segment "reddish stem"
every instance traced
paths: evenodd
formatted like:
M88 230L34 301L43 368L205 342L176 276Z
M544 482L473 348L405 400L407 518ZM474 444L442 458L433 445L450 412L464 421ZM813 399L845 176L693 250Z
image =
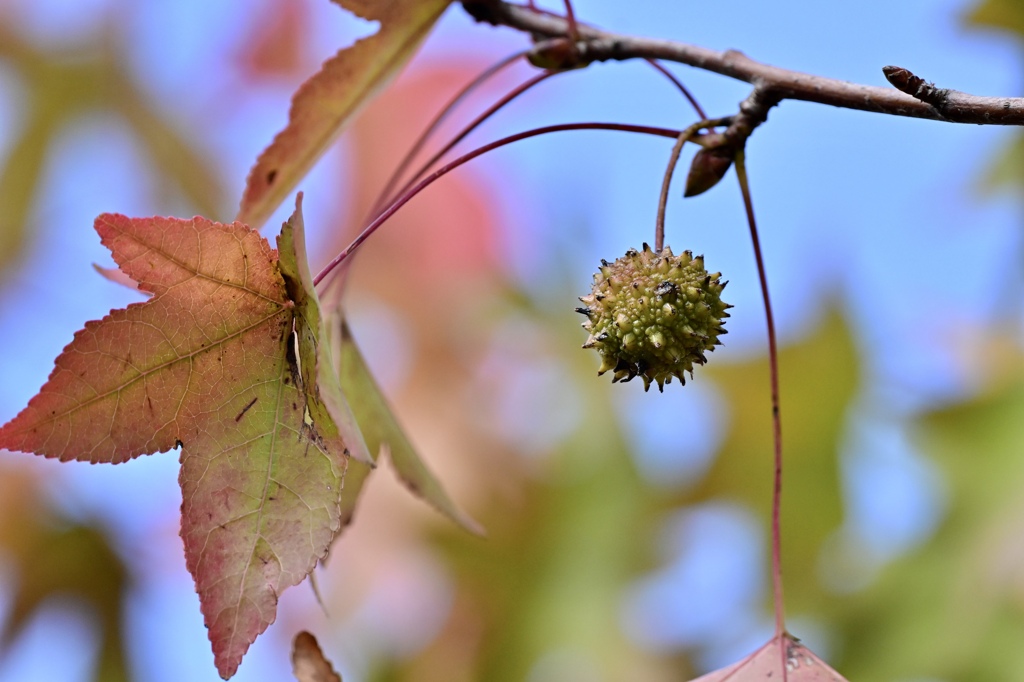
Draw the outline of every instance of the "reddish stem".
M670 158L664 176L657 210L655 236L655 252L660 252L664 245L665 217L671 180L682 149L686 142L691 139L700 130L704 128L712 128L719 125L728 125L733 117L726 117L713 120L703 120L693 124L681 132L670 154Z
M484 122L509 103L528 90L539 83L561 72L553 71L547 71L537 75L518 86L496 102L472 121L443 147L430 157L395 195L400 196L406 192L413 184L423 177L426 172L446 154ZM381 207L377 206L373 214L376 215Z
M574 130L610 130L645 134L677 139L681 131L656 127L613 123L572 123L547 126L511 135L478 148L461 156L435 171L411 188L405 191L379 215L343 250L332 259L314 278L314 284L318 284L333 270L344 261L371 235L398 210L417 194L438 179L467 162L490 151L518 141L550 133Z
M768 336L772 414L774 445L774 476L771 523L772 551L772 576L775 617L775 636L780 637L785 634L783 591L781 563L781 525L780 520L783 464L777 341L767 281L745 166L744 152L740 149L735 158L735 167L740 186L750 230L765 312ZM783 680L785 680L785 666L783 665Z
M413 145L407 152L391 175L373 204L370 215L376 215L385 204L403 174L431 136L461 101L490 78L517 60L528 54L531 50L522 50L503 59L487 68L452 97L428 125Z
M571 0L564 0L564 4L566 9L566 18L568 26L568 36L571 40L575 49L580 39L579 32Z
M708 119L707 115L701 106L685 85L670 71L658 61L653 59L645 59L651 66L660 72L674 84L678 88L694 109L700 119Z
M396 194L401 195L447 153L489 118L505 106L531 88L550 77L565 72L557 71L548 71L534 77L518 86L496 102L465 127L462 131L429 159L421 167ZM676 85L703 119L706 118L702 108L685 86L670 72L654 60L649 60L652 66L660 71L672 82ZM370 215L376 215L384 204L383 198L389 194L393 188L394 182L390 181L376 203ZM404 171L412 157L422 146L422 137L421 140L396 172L396 176ZM437 128L434 123L431 128Z

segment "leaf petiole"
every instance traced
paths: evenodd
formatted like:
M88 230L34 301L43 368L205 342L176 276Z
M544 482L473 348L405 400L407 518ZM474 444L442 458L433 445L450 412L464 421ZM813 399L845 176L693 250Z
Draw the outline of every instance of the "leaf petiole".
M357 250L359 246L396 212L422 190L451 171L488 152L518 141L551 133L578 130L610 130L651 135L675 139L679 136L681 131L657 127L616 123L587 122L579 123L559 124L537 128L505 137L480 147L459 157L438 169L404 192L379 215L344 249L335 256L314 278L314 284L318 284L339 265ZM731 122L732 116L713 120L715 126L727 125Z

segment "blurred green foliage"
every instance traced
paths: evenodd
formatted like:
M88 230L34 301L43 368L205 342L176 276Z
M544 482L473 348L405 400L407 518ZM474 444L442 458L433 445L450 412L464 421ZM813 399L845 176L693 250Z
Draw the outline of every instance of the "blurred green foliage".
M198 212L213 219L221 212L224 195L219 181L204 154L164 116L160 109L135 84L123 67L127 60L113 34L98 33L86 44L72 48L41 48L20 37L16 26L6 24L0 15L0 62L11 68L26 91L20 118L22 122L0 169L0 274L17 263L31 234L32 212L42 198L42 180L55 138L76 120L97 110L108 112L128 126L161 179L161 187L175 186Z
M639 475L623 431L623 421L612 395L635 387L609 387L595 376L594 358L577 350L578 339L565 336L557 345L585 401L586 421L551 455L543 474L518 477L522 497L514 508L505 499L478 512L489 534L485 543L454 530L437 535L437 546L454 572L457 589L455 615L442 635L416 658L387 666L376 680L426 680L446 660L449 680L523 680L537 674L537 662L550 659L546 673L535 679L586 679L587 665L606 680L677 680L696 673L688 651L668 655L645 650L625 635L621 617L628 588L663 562L660 529L680 507L702 501L727 498L758 514L767 533L771 489L772 453L767 360L764 356L729 364L716 357L693 381L713 383L724 396L730 415L728 433L709 473L680 494L658 488ZM837 450L845 415L857 385L858 363L850 331L839 313L832 311L809 337L783 349L781 357L788 470L784 531L790 611L813 612L824 596L816 571L821 544L841 521ZM534 322L550 330L565 329L564 315L533 312ZM464 661L457 673L450 668L452 660ZM560 670L557 656L566 657Z
M98 634L99 651L94 664L94 679L100 682L123 682L131 679L128 669L126 645L122 626L128 587L128 572L103 528L69 520L45 503L46 497L39 480L20 466L6 465L0 469L0 554L12 571L12 603L5 621L0 622L0 657L5 653L30 622L41 606L58 603L85 606Z
M1024 389L1022 356L1000 360L1001 380L970 400L925 414L918 423L920 444L940 468L948 485L949 504L945 521L929 542L887 568L879 580L864 593L842 601L844 607L834 613L846 636L845 672L851 679L890 680L930 677L956 682L1007 682L1020 679L1024 666L1024 652L1018 643L1024 639L1024 554L1021 550L1024 533Z
M1018 36L1024 36L1024 4L1016 0L983 0L970 8L966 16L966 21L971 24L1007 31Z
M817 575L821 546L842 522L842 500L839 477L839 447L844 433L847 412L858 385L859 363L851 331L837 310L830 310L815 331L807 338L780 350L779 364L784 446L784 491L782 512L783 570L786 581L786 603L789 614L813 613L826 596ZM730 418L730 429L711 469L694 491L675 501L681 503L718 498L740 501L763 519L766 533L770 516L772 465L771 415L768 390L769 374L767 358L762 356L747 362L711 365L708 372L726 399Z

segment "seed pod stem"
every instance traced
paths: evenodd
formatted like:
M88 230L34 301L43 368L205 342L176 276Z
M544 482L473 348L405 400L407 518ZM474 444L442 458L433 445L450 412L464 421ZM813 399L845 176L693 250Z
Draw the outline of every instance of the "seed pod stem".
M660 252L664 245L664 227L666 208L671 180L682 149L686 142L692 139L700 130L728 124L726 119L706 119L693 124L682 131L677 139L670 155L668 165L663 180L656 221L654 250Z

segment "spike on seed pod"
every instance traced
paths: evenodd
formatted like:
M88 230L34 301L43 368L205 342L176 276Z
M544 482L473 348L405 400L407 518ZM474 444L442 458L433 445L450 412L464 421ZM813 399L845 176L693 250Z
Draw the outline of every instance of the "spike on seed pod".
M598 371L598 376L602 375L608 371L614 369L616 364L615 359L610 356L602 356L602 364Z
M595 348L602 360L598 373L613 372L613 383L626 382L640 375L647 391L654 382L661 389L675 377L685 386L685 373L692 375L694 365L707 363L707 353L722 343L718 337L727 333L723 327L729 305L719 298L725 285L719 281L720 273L707 273L703 256L694 257L689 250L676 257L668 247L657 253L644 243L642 250L631 249L613 263L602 261L601 271L594 278L593 291L579 299L587 306L576 310L588 317L582 326L590 333L584 348Z

